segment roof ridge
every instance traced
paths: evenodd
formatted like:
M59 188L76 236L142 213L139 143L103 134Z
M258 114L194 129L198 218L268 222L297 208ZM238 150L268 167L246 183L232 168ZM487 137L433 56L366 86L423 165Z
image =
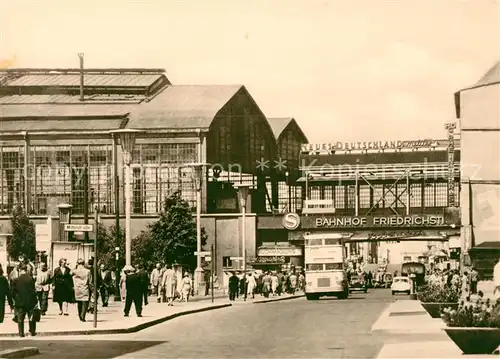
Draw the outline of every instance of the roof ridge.
M176 87L244 87L244 85L242 84L173 84L169 86Z
M4 73L32 75L59 75L78 74L82 73L91 74L95 73L96 74L122 75L127 74L165 74L167 70L158 68L87 68L83 69L75 68L10 68L8 69L0 69L0 74Z

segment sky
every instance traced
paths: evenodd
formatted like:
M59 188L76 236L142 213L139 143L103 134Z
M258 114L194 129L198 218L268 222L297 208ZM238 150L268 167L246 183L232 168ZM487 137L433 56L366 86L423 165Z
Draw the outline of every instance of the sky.
M209 0L85 0L0 0L0 65L12 67L79 67L77 52L85 53L85 67L145 67L164 68L172 84L244 84L267 117L295 117L311 143L323 142L445 138L444 122L456 121L453 94L458 90L473 84L500 58L500 0Z

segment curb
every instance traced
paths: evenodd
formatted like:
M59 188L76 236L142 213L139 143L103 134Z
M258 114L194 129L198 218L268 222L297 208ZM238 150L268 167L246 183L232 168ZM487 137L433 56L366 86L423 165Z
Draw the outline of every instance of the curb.
M50 332L41 332L37 333L37 336L68 336L91 335L127 334L137 332L164 322L181 316L203 312L213 310L224 308L232 306L231 302L207 307L194 309L172 314L137 325L133 327L113 329L101 329L81 330ZM15 333L1 333L0 338L5 337L16 337L19 335ZM1 355L0 358L4 358Z
M35 347L24 347L22 348L9 349L1 351L0 352L0 358L24 358L40 354L39 349Z
M297 295L286 297L279 298L273 299L267 299L255 301L254 300L253 304L257 304L266 303L276 302L301 298L305 297L305 294L300 294L302 295Z

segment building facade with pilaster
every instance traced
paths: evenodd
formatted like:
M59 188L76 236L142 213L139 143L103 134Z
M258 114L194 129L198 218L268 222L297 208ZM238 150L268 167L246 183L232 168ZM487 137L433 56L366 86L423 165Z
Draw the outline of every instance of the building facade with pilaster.
M461 239L465 265L474 265L487 277L492 276L493 267L500 256L500 62L498 62L474 85L461 90L455 94L455 101L457 117L460 121L462 160L462 183L461 202L463 227Z

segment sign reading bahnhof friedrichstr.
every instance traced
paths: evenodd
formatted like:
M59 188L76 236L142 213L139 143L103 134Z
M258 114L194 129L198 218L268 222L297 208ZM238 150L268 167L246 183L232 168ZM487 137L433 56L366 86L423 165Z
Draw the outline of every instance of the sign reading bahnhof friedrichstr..
M314 218L314 223L312 228L370 228L379 227L383 228L392 227L443 227L447 225L443 216L435 215L414 215L410 216L374 216L342 217L330 216L326 217Z

